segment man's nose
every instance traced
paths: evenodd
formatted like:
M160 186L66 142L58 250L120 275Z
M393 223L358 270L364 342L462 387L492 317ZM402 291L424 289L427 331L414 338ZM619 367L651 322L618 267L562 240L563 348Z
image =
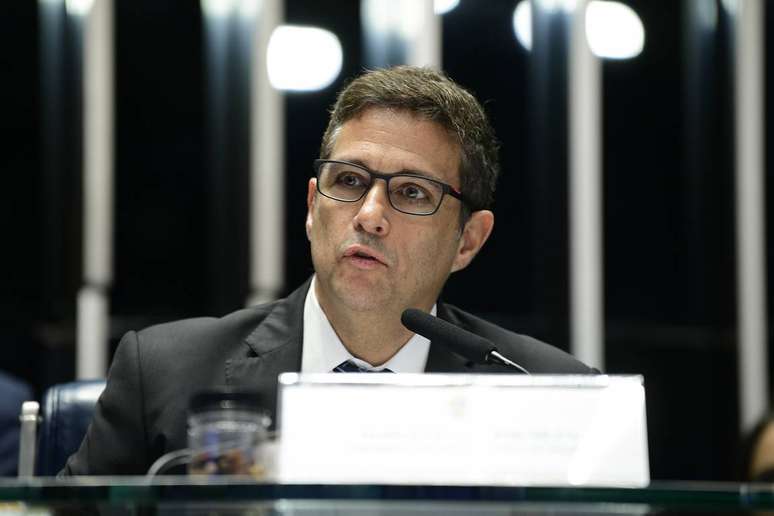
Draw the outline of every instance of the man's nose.
M381 180L377 180L366 193L361 205L353 221L355 227L379 236L385 236L389 233L390 225L387 215L390 209L386 183Z

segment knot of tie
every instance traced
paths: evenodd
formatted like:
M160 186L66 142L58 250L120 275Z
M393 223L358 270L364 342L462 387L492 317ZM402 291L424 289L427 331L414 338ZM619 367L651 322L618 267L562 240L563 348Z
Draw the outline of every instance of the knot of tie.
M360 367L351 361L348 360L340 364L333 369L333 372L340 373L394 373L389 369L385 368L381 370L372 370L365 368Z

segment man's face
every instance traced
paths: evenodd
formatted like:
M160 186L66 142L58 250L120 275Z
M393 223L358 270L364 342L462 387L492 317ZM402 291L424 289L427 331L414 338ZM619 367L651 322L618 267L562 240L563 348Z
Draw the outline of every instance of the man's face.
M306 224L317 281L317 294L324 307L344 307L356 311L386 310L394 312L413 307L430 310L450 272L464 267L472 258L460 252L465 239L460 237L460 201L446 195L436 213L430 216L415 216L396 211L390 206L384 181L376 180L363 199L356 202L342 202L317 194L316 179L311 179L308 186L308 214ZM420 173L459 188L460 147L440 124L420 119L410 112L371 108L341 127L330 159L356 162L372 170L390 174L408 171Z

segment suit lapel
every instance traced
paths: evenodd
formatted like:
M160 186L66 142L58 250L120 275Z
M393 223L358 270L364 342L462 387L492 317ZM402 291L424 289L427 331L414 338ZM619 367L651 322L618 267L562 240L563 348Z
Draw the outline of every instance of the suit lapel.
M464 373L475 372L475 364L473 364L463 357L458 354L453 352L441 344L431 342L427 363L425 368L425 372L451 373ZM442 319L456 325L459 323L454 320L453 316L447 309L445 304L439 301L437 304L437 316Z
M428 359L425 372L458 373L513 373L513 371L498 365L485 365L473 363L460 355L450 350L441 344L435 343L431 343ZM442 319L456 326L470 331L447 307L445 304L439 301L437 305L437 316Z
M284 372L300 372L303 337L303 312L306 295L310 284L310 280L285 299L275 303L271 311L245 340L246 356L227 360L225 377L227 385L241 389L260 392L264 398L263 403L273 416L276 412L277 390L277 376Z

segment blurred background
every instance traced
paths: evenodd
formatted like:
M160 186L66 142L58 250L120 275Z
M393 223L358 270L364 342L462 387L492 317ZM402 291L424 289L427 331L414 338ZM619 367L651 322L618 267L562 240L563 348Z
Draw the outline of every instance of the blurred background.
M409 62L439 66L483 101L502 144L494 234L473 265L451 277L444 299L504 326L573 352L610 374L643 374L646 386L652 478L731 480L739 435L768 408L768 243L772 224L766 224L768 116L766 89L772 45L769 3L752 0L632 0L588 2L584 13L573 0L463 0L457 3L360 1L41 0L0 3L0 148L0 236L0 369L31 385L37 397L52 384L100 374L124 331L178 318L229 313L251 301L283 296L313 273L304 228L306 186L336 92L363 68ZM79 344L104 342L91 370L77 365ZM572 36L584 26L589 47L580 48ZM277 26L324 30L281 33ZM738 228L754 229L747 240ZM96 353L80 350L83 362ZM590 187L589 197L572 196Z

